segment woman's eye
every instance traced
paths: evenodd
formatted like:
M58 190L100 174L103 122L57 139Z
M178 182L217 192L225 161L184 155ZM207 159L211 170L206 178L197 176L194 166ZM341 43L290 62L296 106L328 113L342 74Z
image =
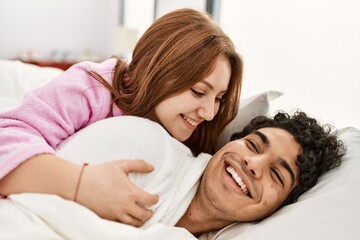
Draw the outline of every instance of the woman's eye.
M224 101L222 97L216 97L215 101L216 99L216 102L223 103L223 101Z
M204 96L205 94L201 92L197 91L193 89L191 89L191 90L195 96L200 97Z

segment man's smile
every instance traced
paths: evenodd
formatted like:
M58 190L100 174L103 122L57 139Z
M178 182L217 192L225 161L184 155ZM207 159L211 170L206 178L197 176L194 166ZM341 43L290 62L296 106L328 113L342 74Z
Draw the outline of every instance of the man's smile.
M226 167L226 170L229 175L230 176L231 176L241 189L246 195L249 195L248 189L247 188L243 181L238 175L234 168L233 169L230 165Z

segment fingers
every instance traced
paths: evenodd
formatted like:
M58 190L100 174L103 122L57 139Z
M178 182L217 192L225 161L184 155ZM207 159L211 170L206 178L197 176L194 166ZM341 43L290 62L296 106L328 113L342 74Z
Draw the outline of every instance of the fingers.
M137 204L144 207L151 206L155 204L159 201L159 196L157 195L151 194L142 190L143 189L138 188L138 193L136 193Z
M153 211L140 206L134 203L134 204L129 205L127 209L123 209L128 213L125 214L121 211L117 213L116 220L122 223L123 223L135 226L142 226L147 220L153 216Z
M152 217L154 213L153 212L152 210L147 209L147 207L156 204L159 200L159 196L148 193L139 188L135 190L137 192L133 195L136 200L135 204L129 205L129 207L127 210L127 214L125 221L129 224L135 226L142 226L148 219Z
M152 210L146 209L142 207L135 204L137 206L135 206L130 209L129 210L128 215L132 216L134 218L139 220L143 222L147 222L146 221L153 216L153 212Z
M154 169L154 167L150 164L146 162L143 160L124 160L120 161L120 165L121 164L124 171L124 172L128 174L128 173L132 172L147 173L152 172Z
M141 226L153 215L153 211L147 208L159 202L159 196L147 192L132 183L127 175L132 172L148 173L154 170L154 167L142 160L120 160L92 166L88 168L86 173L82 179L82 189L84 194L79 196L80 203L94 211L100 216L106 219L118 221L122 223L137 226ZM104 181L96 181L93 179L101 179ZM83 197L85 196L92 196L90 197Z
M132 216L128 215L121 215L117 220L122 223L130 225L137 227L141 227L144 223L144 221L138 219Z

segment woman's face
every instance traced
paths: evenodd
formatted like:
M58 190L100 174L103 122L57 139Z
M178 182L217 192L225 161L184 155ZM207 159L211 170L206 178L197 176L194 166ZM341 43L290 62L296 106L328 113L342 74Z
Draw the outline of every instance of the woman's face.
M210 74L209 76L197 83L189 89L179 93L175 94L159 103L154 109L155 117L155 121L159 123L175 138L180 141L184 141L188 139L199 125L204 121L211 121L218 112L223 95L226 93L229 83L231 75L231 67L228 59L221 55L216 61L214 70Z

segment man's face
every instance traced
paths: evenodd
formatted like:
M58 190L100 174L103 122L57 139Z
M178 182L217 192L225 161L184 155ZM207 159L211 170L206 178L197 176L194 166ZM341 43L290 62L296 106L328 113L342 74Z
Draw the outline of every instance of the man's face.
M297 184L299 171L295 164L297 157L301 150L300 146L295 140L291 134L284 130L277 128L263 128L241 139L228 143L213 156L208 165L204 173L197 196L205 207L207 212L217 218L217 221L226 224L241 221L253 221L261 219L273 213L288 196Z

